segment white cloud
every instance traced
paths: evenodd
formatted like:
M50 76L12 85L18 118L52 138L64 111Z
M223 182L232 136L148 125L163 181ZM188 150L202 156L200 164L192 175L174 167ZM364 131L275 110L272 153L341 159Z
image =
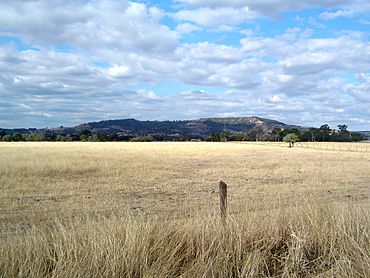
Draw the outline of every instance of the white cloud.
M184 44L177 50L177 54L180 55L183 60L188 61L203 61L213 63L233 63L241 61L243 57L243 52L239 49L235 47L220 44L216 44L207 42L202 42L194 44Z
M142 51L146 53L157 54L173 50L177 44L177 34L166 26L159 23L165 13L157 8L149 8L144 4L125 1L102 0L82 2L78 1L55 1L41 0L39 1L30 1L0 2L0 9L1 15L0 20L0 34L16 35L27 41L37 44L42 44L46 43L52 45L65 44L85 50L106 49L116 49L122 51Z
M278 73L277 78L280 82L287 82L291 81L293 77L291 76L293 75L279 74Z
M131 73L130 68L127 66L123 65L117 66L119 65L114 65L114 66L109 68L108 70L108 74L113 77L118 77L116 78L123 77L129 77Z
M214 97L209 92L202 90L198 90L200 91L192 91L182 92L180 95L185 99L190 100L188 99L195 100L200 100L213 99Z
M244 7L239 9L230 7L222 7L218 8L202 8L190 10L181 10L175 13L173 16L177 21L192 22L197 24L197 25L216 29L219 28L225 28L225 26L235 26L240 24L244 22L255 18L255 14L250 11L248 7Z
M154 100L160 99L159 96L156 95L155 92L151 91L147 91L139 90L138 93L138 95L144 98Z
M365 0L357 0L346 3L338 9L334 11L326 11L320 14L320 18L327 20L332 20L339 17L344 17L348 18L353 17L359 15L364 15L368 16L368 14L370 11L370 5L369 1Z
M354 15L354 11L352 10L337 10L339 11L331 12L325 12L321 14L320 13L320 18L327 20L330 20L339 17L350 17Z
M200 27L194 24L188 23L181 23L176 26L176 31L180 33L181 34L185 34L190 33L196 31L198 31L203 30Z
M363 73L358 73L357 76L358 84L350 84L346 85L345 89L357 99L361 102L370 102L370 75L367 75Z
M287 100L285 95L281 94L279 95L273 95L269 97L268 98L268 102L275 103L281 103L286 101Z

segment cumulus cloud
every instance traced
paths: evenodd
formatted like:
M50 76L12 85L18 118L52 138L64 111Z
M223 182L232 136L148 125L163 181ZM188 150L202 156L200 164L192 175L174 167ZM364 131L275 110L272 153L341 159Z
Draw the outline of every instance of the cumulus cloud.
M97 48L106 48L120 50L132 50L155 54L171 51L177 45L177 34L165 25L160 24L160 20L166 14L161 10L154 7L149 8L144 4L125 1L102 0L94 1L53 1L42 0L38 1L23 1L1 2L0 7L2 14L0 18L0 34L16 35L27 41L37 44L46 43L50 45L67 44L77 48L81 48L85 50Z

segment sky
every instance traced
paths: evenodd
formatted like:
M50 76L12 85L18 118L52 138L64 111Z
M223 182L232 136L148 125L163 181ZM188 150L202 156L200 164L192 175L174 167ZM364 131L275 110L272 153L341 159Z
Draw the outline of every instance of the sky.
M81 123L111 119L135 118L142 120L178 120L211 117L228 117L257 116L305 126L319 126L326 123L335 129L338 124L347 124L350 130L370 130L370 2L366 0L308 0L304 1L282 0L168 0L164 1L86 0L10 0L0 2L0 128L73 126Z

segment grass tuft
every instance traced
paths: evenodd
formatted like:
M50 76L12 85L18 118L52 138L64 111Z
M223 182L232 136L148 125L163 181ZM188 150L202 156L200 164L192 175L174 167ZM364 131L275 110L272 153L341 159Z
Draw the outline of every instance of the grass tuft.
M84 222L73 220L56 221L48 225L36 226L29 230L19 229L1 239L0 276L6 277L201 277L369 277L370 273L369 234L369 223L366 207L357 205L323 205L315 204L256 213L246 212L230 217L225 225L214 215L201 218L182 220L151 220L125 215L117 215L88 220Z

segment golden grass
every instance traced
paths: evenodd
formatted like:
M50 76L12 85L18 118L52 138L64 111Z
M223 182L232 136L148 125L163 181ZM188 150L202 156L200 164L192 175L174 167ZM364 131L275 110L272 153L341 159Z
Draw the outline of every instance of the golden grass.
M369 141L364 141L360 142L299 142L295 143L295 148L307 148L321 150L339 151L344 152L342 151L357 152L365 152L370 153L370 145ZM287 144L283 142L268 142L262 141L256 142L247 142L241 142L247 144L254 144L271 146L280 147L287 147Z
M265 277L370 277L369 205L370 154L362 151L326 150L307 148L288 148L251 144L205 143L0 143L0 276L5 277ZM219 223L217 186L220 178L229 184L229 215L227 224Z

